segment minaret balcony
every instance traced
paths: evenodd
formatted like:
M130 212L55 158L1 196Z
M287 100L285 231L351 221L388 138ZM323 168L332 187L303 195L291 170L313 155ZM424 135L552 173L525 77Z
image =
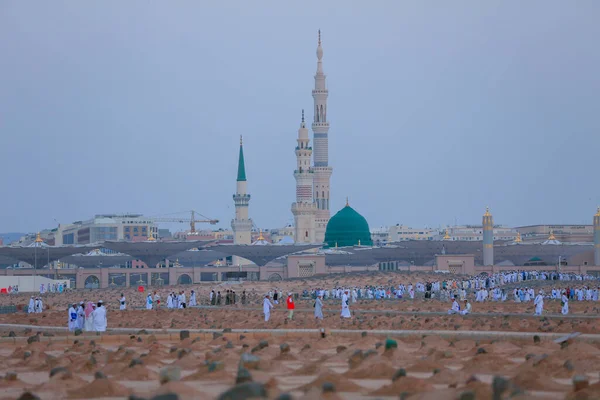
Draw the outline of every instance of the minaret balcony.
M313 129L315 127L329 127L329 122L313 122L312 125Z
M297 151L300 150L312 150L312 147L305 147L301 149L299 146L296 146L295 150Z

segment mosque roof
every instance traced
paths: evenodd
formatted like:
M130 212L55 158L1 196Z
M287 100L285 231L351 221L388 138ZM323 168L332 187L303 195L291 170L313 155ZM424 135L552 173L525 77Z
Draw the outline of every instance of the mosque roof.
M215 241L210 241L189 241L167 242L154 241L136 242L114 242L108 241L104 242L103 247L116 251L120 253L129 255L136 259L143 261L149 267L153 267L166 258L171 259L173 255L194 248L201 248Z
M321 245L270 245L255 246L249 245L219 245L211 247L211 250L228 255L233 255L244 258L253 262L259 266L264 266L269 262L283 256L316 248L321 247Z
M0 247L0 256L8 257L8 258L27 263L33 266L37 265L38 269L51 262L61 259L67 256L79 253L86 253L91 249L81 246L61 246L57 247L47 246L42 248L34 247Z
M124 265L128 262L133 260L133 257L126 255L73 255L62 258L60 261L66 264L70 264L85 268L103 267L120 266Z
M482 243L469 241L422 241L409 241L395 243L394 247L389 246L370 248L345 247L333 252L322 251L326 256L326 264L331 266L340 265L374 265L380 262L395 261L408 262L415 265L428 265L438 254L442 254L442 247L446 247L446 255L459 254L474 254L476 265L483 265ZM494 245L494 258L499 262L507 260L516 265L522 265L526 262L530 261L531 257L536 256L542 261L550 265L555 264L560 256L567 260L574 256L579 256L592 250L592 245L567 245L563 244L552 246L545 246L541 244L527 244L517 246L500 244Z
M328 247L342 247L358 245L368 246L372 246L372 241L369 226L365 218L346 203L346 206L336 213L328 222L325 235L325 242Z

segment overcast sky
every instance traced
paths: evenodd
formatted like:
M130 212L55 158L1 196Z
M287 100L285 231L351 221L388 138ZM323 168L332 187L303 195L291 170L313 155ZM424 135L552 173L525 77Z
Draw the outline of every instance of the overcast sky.
M333 169L331 192L332 214L345 205L345 199L375 227L403 223L416 227L479 222L488 204L498 224L517 225L544 223L590 223L600 199L600 46L600 1L470 1L456 2L388 1L104 1L98 2L1 0L0 5L0 163L1 170L0 232L37 230L92 217L96 213L137 212L152 216L194 209L229 226L233 211L239 137L243 133L251 216L258 228L277 228L293 221L290 206L295 199L294 152L302 107L311 121L318 28L323 31L324 65L329 91L329 160Z

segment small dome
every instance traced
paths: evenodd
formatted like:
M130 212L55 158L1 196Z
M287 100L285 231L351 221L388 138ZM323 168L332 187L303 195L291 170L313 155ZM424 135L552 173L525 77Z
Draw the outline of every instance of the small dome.
M371 236L369 226L365 218L348 205L331 217L327 225L325 236L325 242L328 247L342 247L359 245L372 246Z

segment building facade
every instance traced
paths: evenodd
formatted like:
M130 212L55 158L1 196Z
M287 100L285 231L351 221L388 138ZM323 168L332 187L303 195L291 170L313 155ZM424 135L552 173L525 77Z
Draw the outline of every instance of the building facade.
M92 219L85 221L79 221L66 225L60 225L58 229L54 233L55 245L70 245L87 244L105 241L140 241L147 240L149 236L158 237L158 228L153 220L140 214L97 214Z
M447 231L450 238L449 240L460 241L484 241L484 232L485 230L483 225L466 225L464 226L456 226L448 227ZM492 230L494 241L514 241L517 236L517 232L515 229L508 227L495 225ZM441 236L443 236L442 232Z
M541 242L546 240L549 236L552 233L557 240L564 243L593 243L594 229L593 225L577 225L567 224L565 225L533 225L516 227L515 230L520 233L523 242Z
M439 229L423 228L414 228L403 225L396 225L389 228L389 237L390 241L394 242L410 240L433 240L439 233Z

